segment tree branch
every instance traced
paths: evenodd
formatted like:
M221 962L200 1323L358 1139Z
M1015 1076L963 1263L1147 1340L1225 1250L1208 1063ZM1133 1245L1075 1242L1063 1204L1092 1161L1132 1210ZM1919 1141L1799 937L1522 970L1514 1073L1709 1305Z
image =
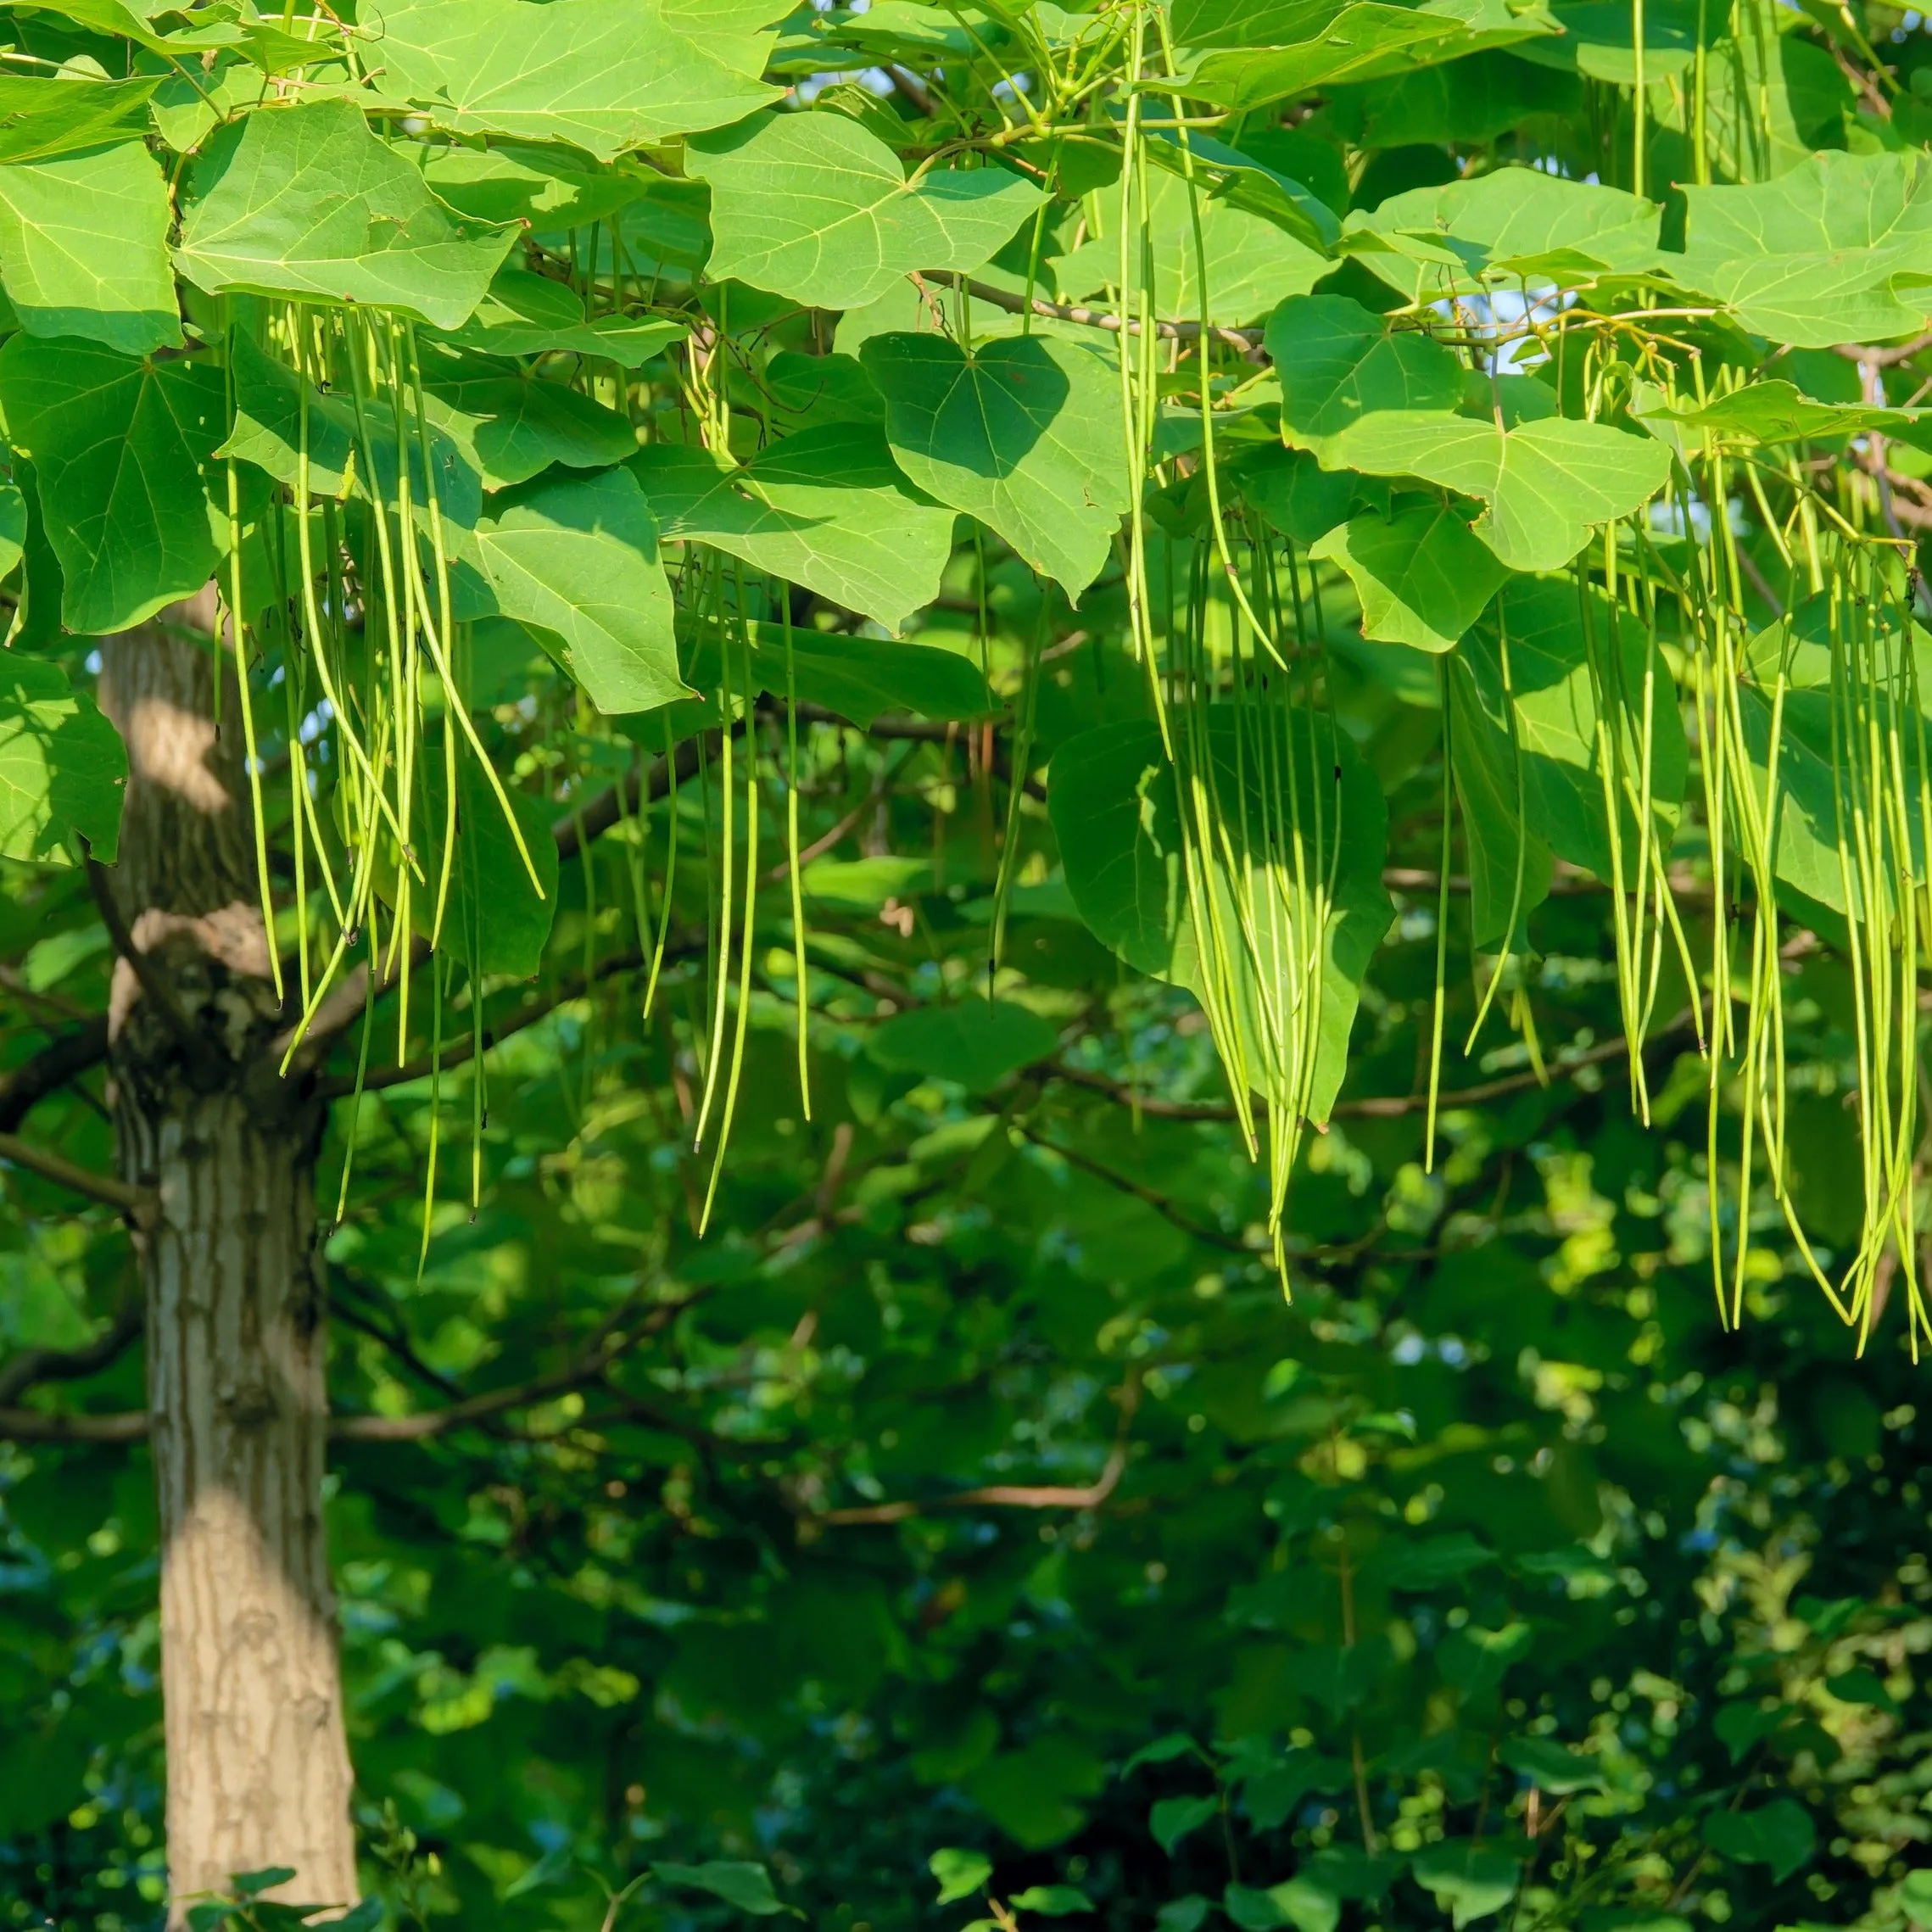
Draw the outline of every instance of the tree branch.
M1191 1237L1252 1259L1258 1253L1243 1240L1193 1220L1158 1192L1081 1153L1037 1135L1019 1121L1012 1123L1029 1142L1056 1155L1120 1191L1140 1200Z
M0 1411L3 1411L30 1388L43 1382L81 1379L97 1372L117 1359L143 1330L144 1308L139 1298L131 1298L118 1310L107 1329L93 1341L68 1351L39 1347L23 1350L0 1365Z
M436 1408L399 1416L366 1415L332 1416L328 1432L335 1439L396 1443L423 1441L466 1426L479 1425L510 1410L528 1407L587 1384L603 1382L616 1363L641 1343L659 1333L684 1311L708 1296L712 1290L702 1289L673 1301L654 1304L632 1329L623 1328L623 1309L601 1324L589 1343L563 1368L508 1388L486 1392Z
M1077 304L1056 304L1036 296L1030 299L950 271L926 271L924 277L949 288L963 288L969 296L1008 313L1064 321L1118 333L1123 327L1122 317ZM1262 330L1213 327L1213 338L1246 353L1257 349L1264 340ZM1159 320L1152 324L1153 333L1163 340L1198 341L1203 327L1200 322ZM1143 328L1139 318L1127 317L1125 325L1128 333L1138 335Z
M0 1408L0 1439L24 1442L120 1443L142 1439L148 1432L150 1418L145 1410L103 1414L42 1411L15 1408Z
M0 1075L0 1131L16 1131L37 1102L67 1085L105 1058L109 1047L107 1019L104 1013L52 1039L47 1045L18 1066Z
M73 1192L116 1208L134 1226L144 1230L153 1226L159 1212L159 1198L154 1192L80 1166L10 1133L0 1132L0 1161L17 1165Z
M889 1525L930 1511L982 1507L1032 1509L1093 1509L1104 1503L1118 1486L1128 1461L1131 1425L1139 1400L1139 1376L1131 1373L1119 1394L1121 1411L1119 1431L1099 1477L1091 1484L1076 1486L996 1484L927 1499L902 1499L876 1505L837 1509L811 1515L806 1520L812 1524L835 1527Z
M1237 1118L1233 1108L1225 1103L1175 1101L1138 1093L1108 1075L1055 1062L1043 1063L1031 1070L1041 1078L1057 1079L1097 1093L1152 1117L1190 1121L1229 1122ZM1605 1064L1629 1057L1630 1041L1621 1036L1599 1043L1546 1069L1547 1080L1531 1069L1437 1095L1438 1111L1470 1107L1566 1080L1583 1068ZM1393 1118L1426 1110L1429 1099L1426 1092L1397 1096L1372 1096L1338 1100L1332 1109L1331 1118ZM1645 1050L1692 1030L1693 1016L1688 1009L1651 1033L1644 1042ZM1254 1104L1264 1112L1265 1103L1258 1095ZM1075 1159L1064 1147L1054 1150Z
M181 1009L170 982L137 942L114 902L106 870L90 853L85 864L88 884L104 927L118 957L126 961L142 990L191 1063L198 1068L206 1068L212 1051L208 1041L197 1031Z

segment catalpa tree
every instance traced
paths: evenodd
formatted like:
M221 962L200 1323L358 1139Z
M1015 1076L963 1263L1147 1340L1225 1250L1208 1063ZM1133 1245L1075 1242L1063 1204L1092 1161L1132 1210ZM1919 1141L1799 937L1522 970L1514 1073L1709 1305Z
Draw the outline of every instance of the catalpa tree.
M782 8L757 0L366 0L352 9L52 3L8 8L0 153L7 653L0 663L0 809L10 1011L0 1149L23 1201L87 1198L107 1230L80 1337L21 1348L0 1366L4 1432L20 1444L148 1443L155 1484L173 1909L251 1870L278 1896L355 1898L350 1780L322 1516L327 1437L402 1446L612 1380L690 1301L674 1270L641 1276L536 1380L331 1415L327 1276L353 1246L365 1148L387 1148L383 1092L419 1097L420 1254L544 1155L491 1127L491 1068L513 1035L592 1011L627 1041L684 1192L685 1248L729 1227L734 1136L832 1107L820 1223L851 1145L851 1068L980 1096L1004 1147L1062 1088L1229 1120L1262 1181L1220 1235L1288 1293L1315 1261L1295 1186L1338 1105L1416 1119L1424 1184L1478 1103L1571 1076L1626 1080L1636 1120L1701 1095L1704 1243L1724 1319L1742 1320L1767 1242L1785 1244L1862 1343L1886 1316L1918 1346L1925 1208L1920 958L1932 945L1919 531L1932 517L1932 420L1919 410L1932 300L1932 126L1916 20L1877 5L1216 0ZM1215 1063L1141 1066L1059 995L1123 982L1180 988ZM1574 898L1594 924L1565 957L1615 987L1611 1037L1561 1031L1545 915ZM1809 1226L1800 1202L1819 1147L1856 1143L1851 1192ZM59 1398L141 1347L144 1403ZM1408 1065L1350 1053L1399 1002ZM784 1030L795 1072L755 1062Z

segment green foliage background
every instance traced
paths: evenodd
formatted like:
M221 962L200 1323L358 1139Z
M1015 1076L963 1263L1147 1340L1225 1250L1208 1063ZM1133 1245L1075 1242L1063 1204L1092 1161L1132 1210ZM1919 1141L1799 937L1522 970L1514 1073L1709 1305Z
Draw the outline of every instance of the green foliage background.
M1917 532L1932 514L1919 389L1932 299L1932 60L1920 18L1876 5L921 4L794 14L751 0L412 0L338 14L71 1L7 10L0 124L7 651L0 679L0 1108L8 1133L1 1256L0 1707L0 1924L131 1932L161 1919L154 1521L142 1449L58 1437L142 1406L127 1231L30 1157L113 1166L96 1052L43 1098L34 1071L99 1027L112 952L76 859L113 858L122 751L89 694L93 645L216 579L243 620L265 879L297 1019L355 947L434 935L436 952L324 1065L336 1416L329 1510L370 1886L399 1922L567 1931L611 1924L713 1926L790 1907L838 1929L1077 1916L1121 1929L1931 1924L1920 1659L1932 1642L1911 1332L1924 1181L1917 1016L1927 906ZM1254 746L1340 820L1286 837ZM1270 954L1241 923L1278 891L1300 938Z

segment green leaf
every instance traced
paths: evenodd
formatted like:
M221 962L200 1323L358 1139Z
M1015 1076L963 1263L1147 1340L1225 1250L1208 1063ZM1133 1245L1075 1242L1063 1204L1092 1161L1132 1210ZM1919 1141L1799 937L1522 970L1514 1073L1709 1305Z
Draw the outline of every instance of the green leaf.
M967 1782L967 1793L1008 1835L1025 1849L1037 1850L1061 1842L1080 1829L1086 1815L1080 1801L1097 1795L1105 1784L1104 1761L1082 1739L1060 1733L1048 1732L1017 1751L1000 1754L979 1769Z
M645 0L388 0L364 15L380 45L384 91L415 101L441 126L464 134L494 134L533 142L565 142L606 161L623 151L737 120L773 100L779 91L760 81L768 44L763 28L788 11L782 3L737 8L745 25L722 18L724 10Z
M833 904L870 911L891 900L930 889L931 868L928 859L882 855L874 857L847 861L818 859L807 865L801 881L807 896Z
M1029 1886L1013 1895L1007 1902L1013 1908L1055 1918L1093 1912L1095 1907L1087 1895L1077 1886L1061 1885Z
M1322 455L1324 463L1379 475L1417 477L1482 500L1487 509L1473 528L1501 561L1517 571L1553 571L1569 562L1589 539L1592 528L1637 511L1663 486L1672 458L1661 444L1601 424L1550 416L1505 430L1488 422L1393 409L1368 417L1332 439Z
M419 156L425 178L438 198L460 215L474 221L494 225L520 221L539 231L583 226L604 219L639 198L647 190L647 181L628 170L584 165L578 159L554 150L515 142L500 142L486 148L457 145L422 148Z
M1083 919L1098 939L1138 970L1198 991L1203 967L1181 869L1181 830L1173 774L1155 724L1131 719L1102 725L1071 739L1055 751L1050 770L1048 807L1069 889ZM1334 768L1339 760L1339 839L1333 852L1335 909L1326 937L1322 975L1321 1034L1307 1108L1311 1120L1326 1120L1346 1067L1348 1041L1366 969L1389 924L1392 909L1382 880L1388 821L1381 786L1343 734L1333 748L1304 714L1293 721L1293 752L1302 799L1312 800L1316 785L1335 798ZM1219 706L1209 713L1207 729L1221 798L1232 802L1246 785L1257 823L1265 809L1258 758L1237 758L1234 712ZM1256 991L1253 963L1243 950L1234 963L1238 1009L1251 1032ZM1256 880L1259 896L1290 888L1278 875ZM1227 930L1239 930L1231 908Z
M1337 438L1358 423L1382 411L1448 411L1456 407L1464 394L1464 370L1450 351L1419 332L1392 330L1382 318L1344 296L1315 295L1290 300L1276 311L1266 327L1265 346L1281 382L1283 441L1314 451L1327 468L1338 466L1328 455Z
M1208 1899L1198 1894L1188 1894L1160 1905L1156 1916L1156 1932L1198 1932L1212 1908Z
M1760 378L1722 394L1704 405L1671 409L1662 392L1647 384L1640 404L1633 399L1633 415L1648 429L1670 442L1672 432L1708 430L1726 441L1750 444L1837 438L1874 430L1891 432L1914 427L1914 412L1852 404L1818 402L1802 394L1795 384L1778 378Z
M1574 1753L1544 1738L1519 1738L1504 1741L1498 1754L1502 1762L1541 1790L1557 1796L1577 1791L1604 1789L1603 1775L1594 1759Z
M370 131L359 109L345 101L322 101L257 111L216 132L194 167L176 263L186 277L212 294L241 291L392 307L444 329L455 329L476 310L518 231L461 223L433 196L417 168Z
M1354 497L1355 479L1348 473L1324 471L1310 451L1266 446L1242 454L1233 470L1242 495L1270 527L1298 544L1309 546L1347 520Z
M652 1874L667 1885L703 1891L740 1910L755 1916L773 1916L788 1910L774 1895L768 1871L762 1864L734 1861L711 1861L697 1866L659 1862L651 1865Z
M0 404L9 442L34 462L47 533L64 572L63 617L69 630L96 635L131 628L168 603L193 594L209 579L220 556L205 479L205 461L221 434L224 389L220 372L183 359L149 365L93 344L16 336L0 347Z
M640 366L687 332L680 325L607 315L587 322L580 299L568 286L521 268L505 267L497 273L474 314L462 326L442 337L453 344L499 356L525 356L556 351L609 359L628 369Z
M1907 1873L1899 1886L1899 1901L1909 1921L1917 1925L1932 1925L1932 1868L1920 1868Z
M688 144L687 170L711 185L715 243L707 271L714 280L736 278L811 306L840 310L864 307L913 270L976 270L1003 244L1040 204L1040 191L1001 166L936 170L910 183L892 149L856 122L835 111L762 115Z
M1220 198L1199 193L1199 254L1187 180L1169 171L1150 177L1144 212L1153 267L1154 311L1161 316L1198 321L1204 312L1201 256L1204 254L1210 319L1222 325L1240 325L1265 315L1287 298L1304 293L1335 265L1326 254L1284 233L1279 223ZM1053 265L1060 295L1071 299L1084 298L1120 281L1120 252L1118 237L1094 239Z
M10 575L22 560L28 539L29 512L25 497L18 484L0 483L0 578Z
M236 407L232 433L214 454L248 461L293 491L299 483L304 394L307 402L308 489L311 501L358 494L368 498L368 468L353 399L336 392L325 394L243 335L236 335L230 360ZM438 503L443 520L467 530L474 526L482 510L483 480L447 429L439 425L431 431L430 449ZM395 501L399 469L394 416L379 405L366 410L369 446L377 477L377 493L386 504ZM412 501L423 507L427 500L421 446L412 427L406 435Z
M1340 1918L1340 1901L1335 1895L1298 1876L1260 1890L1231 1882L1223 1893L1223 1907L1229 1918L1242 1932L1277 1932L1277 1929L1288 1928L1293 1932L1335 1932Z
M544 799L512 789L508 794L511 812L537 875L534 885L502 806L477 760L460 744L457 762L455 850L451 861L448 902L438 943L443 950L482 974L529 979L539 971L556 915L559 860L551 826L552 812ZM412 881L411 918L415 930L426 939L432 933L442 868L449 794L440 745L435 745L419 767L425 796L410 836L427 882ZM385 898L395 904L396 881L393 858L383 857L377 868Z
M537 628L541 639L606 716L646 710L692 695L678 674L669 587L657 555L657 531L649 506L630 473L617 468L592 477L541 481L498 499L476 530L484 569L504 614Z
M1216 1817L1220 1811L1220 1800L1212 1795L1170 1797L1157 1801L1149 1810L1149 1831L1163 1851L1171 1855L1177 1842Z
M249 1872L233 1874L231 1889L241 1898L252 1898L274 1886L284 1884L297 1875L293 1868L270 1867Z
M1486 1697L1499 1688L1510 1667L1529 1654L1534 1636L1528 1624L1513 1621L1494 1631L1471 1622L1449 1633L1438 1650L1438 1664L1444 1680L1470 1697Z
M0 279L23 328L38 336L81 338L134 355L181 342L167 244L170 212L166 180L158 162L137 139L47 159L0 166Z
M1147 159L1184 178L1190 167L1207 200L1258 215L1317 254L1327 256L1340 232L1340 221L1315 188L1248 150L1230 147L1197 130L1190 131L1185 149L1175 135L1163 132L1147 139Z
M490 490L522 483L554 464L577 469L600 469L619 461L636 450L636 437L628 420L573 389L528 376L461 375L439 377L426 385L426 411L432 427L449 438Z
M1446 1840L1429 1846L1412 1857L1411 1868L1416 1881L1433 1895L1439 1907L1450 1911L1453 1926L1459 1929L1500 1911L1516 1895L1520 1875L1520 1860L1506 1851L1475 1846L1466 1841Z
M1348 573L1360 602L1364 637L1440 653L1452 649L1510 573L1489 548L1471 534L1466 519L1443 505L1406 509L1391 518L1364 515L1331 532L1313 546L1312 556L1334 561Z
M1775 1879L1781 1882L1811 1862L1816 1849L1815 1829L1810 1811L1790 1798L1778 1798L1747 1812L1717 1812L1706 1819L1703 1834L1707 1845L1739 1863L1769 1865Z
M50 661L10 651L0 654L0 858L70 867L80 857L79 840L103 863L114 860L127 768L125 750L117 732L86 695L71 691L65 673Z
M525 1896L564 1879L575 1870L575 1861L567 1847L558 1846L546 1851L505 1888L502 1895L505 1902Z
M1828 1678L1824 1686L1832 1696L1841 1702L1868 1706L1881 1709L1895 1717L1903 1716L1899 1706L1876 1673L1868 1668L1856 1667Z
M1635 84L1633 14L1622 0L1555 0L1550 16L1561 29L1559 34L1526 44L1523 56L1543 65L1626 87ZM1734 23L1730 0L1647 0L1642 31L1646 79L1651 83L1686 75L1695 58L1700 31L1706 47L1717 44ZM1707 96L1707 109L1714 122L1726 112L1728 89L1718 88ZM1727 144L1712 151L1728 153L1735 151Z
M1186 83L1181 92L1231 110L1245 110L1377 70L1405 57L1427 57L1466 34L1464 22L1452 16L1370 0L1353 0L1337 8L1326 0L1283 0L1276 6L1253 6L1242 0L1200 0L1175 8L1174 35L1187 50L1177 63Z
M1754 1746L1777 1730L1792 1713L1792 1706L1779 1703L1768 1708L1740 1701L1722 1705L1712 1719L1712 1728L1727 1749L1733 1765L1739 1763Z
M1189 1734L1177 1732L1165 1734L1136 1751L1123 1765L1120 1776L1125 1778L1142 1765L1168 1762L1182 1756L1200 1752L1200 1748Z
M1628 802L1641 782L1646 676L1650 681L1652 837L1668 850L1687 784L1689 759L1675 687L1661 652L1648 655L1643 628L1593 587L1583 595L1572 580L1513 581L1459 653L1459 664L1483 690L1485 709L1501 718L1500 638L1506 625L1521 747L1527 760L1530 812L1557 854L1606 879L1613 869L1598 733L1600 713L1628 786L1620 836L1625 852L1633 855L1639 829ZM1607 713L1597 694L1600 682L1608 699Z
M1422 143L1484 146L1532 115L1573 114L1583 108L1584 92L1574 76L1560 76L1503 50L1483 50L1387 80L1329 89L1328 113L1335 127L1353 146L1374 150ZM1646 7L1646 39L1654 8Z
M823 705L863 729L886 712L905 712L936 720L981 717L997 707L977 665L958 652L927 645L795 629L791 643L792 680L798 699ZM756 627L751 671L762 689L782 699L786 691L786 652L781 627L767 623Z
M1845 341L1881 341L1918 332L1932 319L1932 158L1911 151L1815 154L1775 180L1749 185L1688 187L1687 249L1670 267L1678 282L1728 304L1743 327L1799 348L1823 348Z
M1617 189L1573 181L1533 167L1509 166L1446 184L1398 193L1344 220L1343 247L1412 302L1427 302L1487 287L1486 278L1501 276L1513 286L1533 276L1572 286L1614 276L1639 276L1659 262L1659 205Z
M942 1906L954 1903L980 1890L991 1876L992 1862L982 1851L954 1848L942 1848L933 1854L928 1862L929 1869L941 1886L935 1902Z
M897 1014L874 1030L867 1047L871 1058L883 1066L953 1081L975 1092L987 1091L1016 1070L1052 1057L1059 1039L1054 1025L1025 1008L1008 1002L993 1003L971 997L954 1005L919 1007Z
M41 160L95 147L131 131L124 125L147 104L160 81L153 75L118 81L81 75L41 76L12 73L0 75L0 165Z
M909 490L878 427L860 423L837 423L801 432L770 445L735 469L701 449L657 443L639 452L631 464L655 510L665 539L710 543L762 572L798 583L897 632L913 613L935 600L951 551L954 517Z
M1242 1810L1259 1831L1278 1830L1301 1806L1309 1795L1341 1790L1348 1787L1352 1773L1348 1762L1305 1749L1290 1749L1276 1762L1248 1776L1242 1784Z
M1133 497L1125 464L1118 378L1102 357L1082 348L1035 337L991 341L969 352L937 336L891 333L871 337L860 352L863 366L886 401L886 434L899 466L914 484L938 500L979 518L1036 568L1056 578L1075 600L1105 566L1115 532Z
M1364 1567L1393 1588L1408 1590L1426 1590L1455 1581L1497 1560L1494 1551L1466 1532L1455 1532L1412 1541L1390 1536L1376 1545Z

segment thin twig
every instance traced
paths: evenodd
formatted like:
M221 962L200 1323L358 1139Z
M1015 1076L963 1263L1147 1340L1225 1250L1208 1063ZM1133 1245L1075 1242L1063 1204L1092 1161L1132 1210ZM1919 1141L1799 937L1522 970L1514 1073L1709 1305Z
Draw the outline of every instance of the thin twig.
M1030 299L947 271L926 271L925 277L951 288L963 288L974 299L983 301L1008 313L1064 321L1119 333L1124 325L1121 316L1078 304L1053 303L1039 297ZM1211 338L1246 353L1259 348L1264 331L1214 326ZM1154 334L1163 340L1198 341L1203 331L1201 322L1157 320L1152 325ZM1129 316L1124 323L1129 334L1141 334L1142 325L1138 318Z
M9 1133L0 1133L0 1160L24 1168L69 1191L119 1209L133 1225L144 1230L153 1226L159 1214L159 1197L153 1192L71 1163L61 1156Z

